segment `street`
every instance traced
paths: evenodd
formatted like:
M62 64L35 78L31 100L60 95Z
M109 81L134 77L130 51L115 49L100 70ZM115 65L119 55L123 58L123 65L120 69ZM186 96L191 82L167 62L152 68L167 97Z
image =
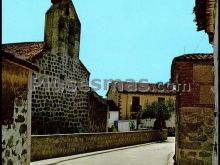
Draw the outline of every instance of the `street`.
M32 162L31 165L47 165L51 164L66 165L75 165L73 164L80 165L172 165L173 161L172 158L174 154L175 148L175 138L173 137L168 137L167 141L163 142L155 142L138 145L108 150L89 153L59 158L51 159L40 161Z

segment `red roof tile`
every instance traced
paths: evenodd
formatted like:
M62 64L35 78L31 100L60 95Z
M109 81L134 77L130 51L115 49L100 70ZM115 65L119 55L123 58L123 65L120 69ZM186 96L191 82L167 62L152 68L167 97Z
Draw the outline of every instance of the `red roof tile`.
M19 58L17 58L13 55L5 52L2 52L2 58L3 60L7 60L11 62L15 63L24 67L26 67L34 71L37 71L38 73L39 69L38 66L30 62L23 60Z
M209 53L211 54L207 53L208 54L202 53L198 53L196 54L187 54L179 56L174 58L173 61L185 61L200 62L202 61L207 62L205 61L209 62L214 60L213 58L213 54Z
M37 55L43 50L44 42L26 42L22 43L18 43L4 44L2 45L2 49L4 52L12 54L17 58L24 60L29 61L34 57Z
M141 93L158 94L175 94L175 92L174 88L171 89L170 90L171 86L167 86L167 84L161 83L154 84L150 83L143 83L131 82L113 81L110 85L112 88L112 90L117 90L118 92L125 93Z
M33 58L37 56L38 55L43 51L44 43L45 42L24 42L22 43L17 43L3 44L2 47L2 51L6 53L12 54L14 57L22 60L29 61L31 62ZM88 73L89 75L90 73L83 63L79 60L82 66Z

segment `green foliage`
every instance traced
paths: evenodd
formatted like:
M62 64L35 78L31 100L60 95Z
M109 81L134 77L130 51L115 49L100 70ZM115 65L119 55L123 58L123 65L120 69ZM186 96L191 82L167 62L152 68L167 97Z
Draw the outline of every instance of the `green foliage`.
M175 100L172 99L168 99L165 103L165 104L168 108L169 111L174 112L175 110Z
M135 128L135 122L132 120L130 120L129 123L130 130L134 130Z
M152 119L157 118L155 119L161 118L159 119L169 120L171 118L172 114L172 113L175 109L175 101L170 99L164 102L158 102L156 101L151 104L147 103L149 102L145 103L143 110L142 117L143 118L148 118Z

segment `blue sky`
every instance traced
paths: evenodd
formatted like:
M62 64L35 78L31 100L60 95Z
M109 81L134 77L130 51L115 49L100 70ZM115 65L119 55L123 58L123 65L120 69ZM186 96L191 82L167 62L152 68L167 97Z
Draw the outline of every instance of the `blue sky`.
M148 79L149 82L167 82L170 77L170 70L172 59L176 56L186 53L208 53L212 52L212 48L208 41L207 35L203 32L196 32L196 25L193 21L194 19L193 8L195 4L195 0L170 0L168 1L160 0L73 0L74 4L81 22L82 27L81 32L81 39L80 58L91 73L90 79L101 79L103 83L103 79L119 79L123 80L130 79ZM43 41L44 35L44 18L45 13L51 4L49 0L3 0L3 21L3 43L23 42L32 41ZM97 92L104 96L107 91L101 90Z

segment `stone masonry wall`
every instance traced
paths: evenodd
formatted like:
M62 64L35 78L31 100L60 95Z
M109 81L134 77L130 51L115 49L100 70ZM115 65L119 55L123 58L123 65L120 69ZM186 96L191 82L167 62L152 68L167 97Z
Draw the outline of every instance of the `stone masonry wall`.
M35 82L39 79L33 91L32 98L32 134L46 134L65 133L88 132L88 95L86 90L84 91L77 88L75 82L74 84L68 83L69 80L73 80L79 83L83 81L87 84L88 74L85 70L81 65L79 61L75 61L71 58L67 56L67 63L62 64L59 59L61 57L57 54L58 55L47 54L45 53L43 57L36 62L40 66L41 72L40 78L33 79L33 82ZM44 79L44 84L39 82ZM64 75L64 79L59 78ZM62 85L57 85L59 81ZM48 88L48 81L50 85Z
M209 60L210 61L198 62L189 62L187 61L175 62L172 69L172 80L174 83L185 84L190 85L190 91L183 91L181 88L177 94L176 126L176 153L175 160L178 165L186 165L190 164L197 165L212 165L212 157L214 134L214 94L212 90L214 83L214 74L212 70L213 62Z
M25 68L13 63L7 61L7 62L3 60L2 71L2 108L3 112L8 111L12 111L12 116L7 116L12 120L9 124L7 120L2 122L2 158L1 163L4 165L14 165L12 164L21 165L26 165L30 164L30 152L31 134L30 130L31 124L31 114L30 116L31 110L30 106L31 104L31 95L28 90L30 86L28 86L32 83L28 81L30 81L32 72Z
M39 55L33 59L34 63L38 65L40 69L40 75L34 76L33 83L33 92L32 115L32 134L45 134L66 133L89 132L88 109L88 86L89 74L90 74L79 59L80 28L80 23L77 15L71 0L64 0L53 4L46 14L45 37L45 43L43 51Z
M16 99L15 104L14 119L15 117L13 124L7 125L3 125L2 128L2 164L5 165L14 165L12 164L21 165L28 165L30 160L28 160L27 155L30 150L28 147L30 147L30 145L27 140L27 135L28 137L27 130L27 126L28 128L27 121L27 111L28 109L27 100L20 99Z
M90 92L89 93L89 100L88 104L89 114L89 123L90 131L93 132L107 132L107 124L108 108L107 101L98 95L96 92L92 91Z
M34 161L45 159L67 156L76 154L89 152L102 150L133 145L145 143L154 141L165 140L167 139L167 131L166 130L162 131L147 131L115 133L101 133L83 134L61 135L53 135L43 136L45 135L32 136L31 156L31 160Z
M212 163L212 157L214 130L214 119L213 115L214 109L212 108L198 108L200 107L195 108L187 107L189 108L183 107L185 108L180 108L179 111L181 111L179 118L179 130L178 137L179 135L178 152L175 154L178 154L178 161L180 165L191 164L195 165L198 164L211 165Z

